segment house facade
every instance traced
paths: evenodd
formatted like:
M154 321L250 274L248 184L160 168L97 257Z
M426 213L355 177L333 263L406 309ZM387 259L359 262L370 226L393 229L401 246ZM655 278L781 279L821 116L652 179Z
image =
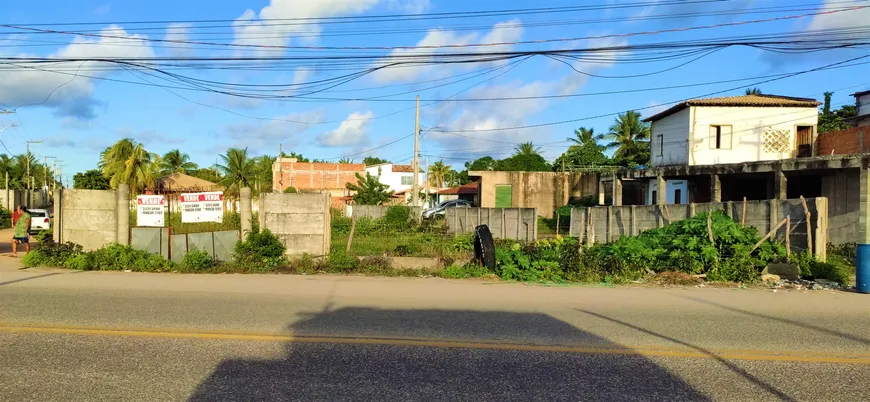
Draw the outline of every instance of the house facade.
M853 124L857 127L863 127L870 126L870 90L858 92L853 94L856 101L856 116L850 119Z
M412 189L414 181L413 167L410 165L403 165L388 163L383 164L365 166L365 172L375 177L379 178L380 183L388 185L390 190L397 193L406 191ZM422 189L426 182L425 172L420 168L418 176L418 188Z
M651 123L650 134L651 167L688 166L699 166L769 161L814 156L816 140L819 102L814 99L769 95L747 95L741 96L688 100L644 120ZM689 202L687 180L670 180L665 183L666 190L665 203L680 204ZM659 196L658 182L651 179L646 187L646 204L657 204Z

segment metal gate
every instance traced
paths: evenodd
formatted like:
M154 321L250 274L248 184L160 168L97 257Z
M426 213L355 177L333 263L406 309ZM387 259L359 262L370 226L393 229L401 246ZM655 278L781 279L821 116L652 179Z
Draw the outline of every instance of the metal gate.
M240 233L237 229L228 231L204 232L198 233L178 234L170 236L171 260L177 263L181 262L188 251L198 250L207 252L214 259L220 261L229 261L232 257L233 250L236 244L240 239Z
M145 227L133 227L131 230L131 247L146 251L154 254L158 254L168 259L170 258L170 247L169 243L170 237L170 233L168 228Z

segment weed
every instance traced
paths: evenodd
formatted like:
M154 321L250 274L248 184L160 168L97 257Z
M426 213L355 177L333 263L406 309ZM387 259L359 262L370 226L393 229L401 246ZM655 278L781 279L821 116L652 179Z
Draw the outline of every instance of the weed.
M328 258L326 270L329 272L338 273L350 273L355 271L359 265L359 261L356 257L348 255L342 250L340 250L331 252Z
M208 252L200 250L190 250L183 257L180 268L185 271L194 272L203 271L215 266L216 262L215 261Z
M285 256L286 249L278 237L267 229L260 231L252 231L248 233L244 241L238 242L235 247L233 255L233 262L237 265L253 271L269 271L287 264L287 260Z

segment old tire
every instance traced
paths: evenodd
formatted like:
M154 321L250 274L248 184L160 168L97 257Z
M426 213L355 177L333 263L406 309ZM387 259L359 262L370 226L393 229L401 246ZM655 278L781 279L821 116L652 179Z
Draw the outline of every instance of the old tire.
M474 244L475 260L491 271L495 271L496 264L495 247L492 235L487 225L478 225L474 231Z

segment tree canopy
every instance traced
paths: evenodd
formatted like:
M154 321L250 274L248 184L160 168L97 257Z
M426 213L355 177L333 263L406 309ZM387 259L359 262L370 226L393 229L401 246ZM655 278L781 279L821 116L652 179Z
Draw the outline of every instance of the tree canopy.
M380 205L388 201L393 196L393 191L389 191L389 186L380 182L378 177L373 176L366 172L364 177L359 173L355 173L358 183L346 183L346 188L351 191L354 191L353 199L357 204L366 205Z
M833 111L831 109L831 98L834 92L825 92L824 97L824 102L822 110L819 114L818 123L818 129L819 133L823 133L833 131L843 130L852 127L845 119L856 116L857 113L855 105L843 105L840 109Z
M78 189L99 190L109 190L111 187L108 179L97 169L92 169L80 173L76 173L73 177L74 188Z
M650 158L649 142L650 134L650 129L649 124L643 122L639 113L635 111L628 111L618 115L606 134L601 135L598 139L606 141L604 147L607 150L614 150L613 159L619 164L623 166L630 167L645 166L649 164Z
M197 164L192 162L190 157L187 153L182 153L179 149L175 149L168 152L163 156L160 164L162 169L162 174L165 175L173 173L179 173L188 174L192 171L198 169Z
M362 163L368 166L382 164L391 163L388 160L372 156L368 156L363 159Z

